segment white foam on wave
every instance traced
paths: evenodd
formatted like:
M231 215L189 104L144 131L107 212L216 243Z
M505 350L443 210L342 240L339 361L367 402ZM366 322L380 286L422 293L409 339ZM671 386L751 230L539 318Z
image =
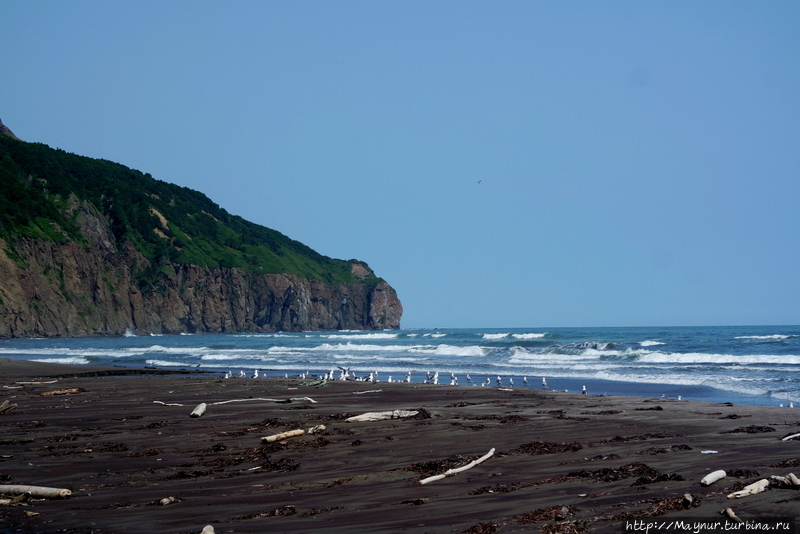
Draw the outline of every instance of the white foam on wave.
M77 364L82 365L91 363L88 359L78 356L73 357L59 358L50 358L34 359L31 361L46 363L73 364Z
M438 333L427 333L423 334L423 337L439 338L444 337L448 334L444 333L440 333L436 332Z
M497 340L507 338L509 335L509 333L484 333L483 335L483 339L486 340Z
M487 351L481 347L477 346L460 346L441 344L434 347L432 346L420 346L409 349L409 352L420 352L429 353L442 356L482 357L487 355Z
M644 340L646 341L639 342L639 345L643 347L648 347L653 346L664 345L665 343L653 340Z
M330 334L318 336L321 337L331 339L369 339L373 340L378 339L396 339L399 337L399 333L375 333L353 334Z
M522 340L539 339L543 338L548 334L544 333L523 333L519 334L511 334L516 339Z
M765 340L784 340L789 338L791 336L787 335L773 334L775 335L764 335L742 336L738 336L734 339L742 339Z
M704 363L749 365L754 364L776 364L793 365L800 364L800 356L796 355L759 355L753 354L741 355L721 354L699 353L667 353L655 351L640 355L638 359L640 362L653 363L694 364Z
M197 364L191 364L182 362L161 360L153 359L149 359L145 361L149 365L157 366L162 367L193 367Z

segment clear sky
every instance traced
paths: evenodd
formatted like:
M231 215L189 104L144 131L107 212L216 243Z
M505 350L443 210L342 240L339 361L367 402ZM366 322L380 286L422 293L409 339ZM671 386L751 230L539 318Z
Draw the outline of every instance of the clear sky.
M775 324L800 324L800 2L792 1L342 1L0 1L0 118L17 136L83 155L105 158L204 193L228 211L277 230L331 257L363 260L396 288L405 308L403 327L499 327Z

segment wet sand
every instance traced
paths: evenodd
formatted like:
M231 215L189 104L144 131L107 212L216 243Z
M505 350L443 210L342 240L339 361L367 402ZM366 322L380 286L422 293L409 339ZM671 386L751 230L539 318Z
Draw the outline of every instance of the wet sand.
M386 383L331 382L324 386L302 385L308 381L269 378L225 379L198 373L145 374L119 369L60 366L0 360L1 399L18 405L0 418L0 484L23 484L70 489L70 498L0 506L0 532L131 533L199 533L208 524L218 533L307 532L623 532L624 521L639 518L719 518L722 509L731 506L742 519L800 516L800 492L778 488L733 501L726 495L762 478L800 471L800 442L780 439L800 431L800 409L560 393L538 389ZM370 411L417 410L415 417L369 422L345 422L345 418ZM424 486L419 480L469 463L494 448L496 454L471 469ZM325 431L264 444L262 436L325 424ZM730 476L708 487L700 486L700 478L720 468ZM193 419L189 414L200 402L208 403L206 414ZM163 506L159 501L171 496L176 500ZM60 389L74 392L41 396ZM211 404L236 399L249 401Z

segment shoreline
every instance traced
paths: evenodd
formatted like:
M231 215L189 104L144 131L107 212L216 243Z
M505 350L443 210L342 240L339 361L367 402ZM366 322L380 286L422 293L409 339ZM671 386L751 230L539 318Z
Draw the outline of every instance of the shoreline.
M218 532L406 532L620 532L624 521L637 518L720 518L719 511L731 506L743 520L797 516L798 491L778 488L742 499L726 499L727 494L760 479L800 471L800 450L796 441L780 441L782 437L800 431L800 415L786 408L621 396L586 395L531 389L337 381L316 387L295 379L223 379L206 373L183 371L129 374L124 368L84 368L78 375L64 374L64 366L0 359L0 382L4 398L18 406L0 417L3 427L0 473L4 484L27 484L71 489L73 495L65 500L36 500L23 506L0 506L0 532L198 533L208 524ZM386 410L417 410L417 417L358 423L344 422L347 416ZM420 479L466 465L494 449L496 454L467 471L423 486ZM326 430L269 444L263 436L325 424ZM710 487L700 486L699 479L718 468L731 474ZM193 419L189 413L201 402L208 404L206 413ZM683 496L689 492L700 505L684 505ZM70 389L76 392L45 396L41 393ZM152 504L169 497L176 499L168 505Z

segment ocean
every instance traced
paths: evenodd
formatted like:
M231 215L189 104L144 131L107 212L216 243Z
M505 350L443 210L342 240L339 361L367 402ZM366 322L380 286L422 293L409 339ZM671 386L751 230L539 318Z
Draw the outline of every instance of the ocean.
M580 392L585 387L588 394L619 395L779 406L800 405L800 326L739 326L731 327L696 327L409 329L394 331L351 331L256 334L134 335L114 338L40 339L0 340L0 357L7 358L80 365L93 364L145 367L197 369L251 378L257 369L260 376L297 376L304 373L307 378L333 373L338 378L343 367L358 378L372 375L378 381L404 381L410 372L412 383L424 382L429 374L437 372L440 387L448 387L454 375L459 385L492 386L515 387Z

